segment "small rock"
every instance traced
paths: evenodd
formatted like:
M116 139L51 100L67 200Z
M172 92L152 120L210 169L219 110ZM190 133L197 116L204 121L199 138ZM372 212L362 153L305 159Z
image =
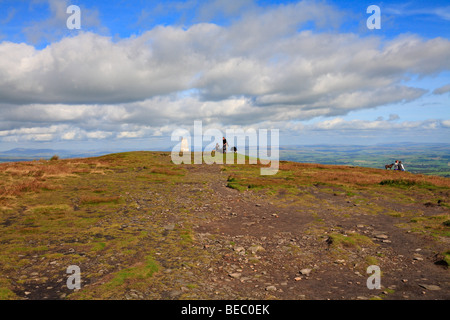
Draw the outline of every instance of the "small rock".
M435 285L423 284L419 284L419 286L425 289L434 291L437 290L441 290L441 288L439 286Z
M236 246L238 247L234 247L234 251L238 252L242 252L245 251L245 248L241 246Z
M306 268L301 270L300 269L300 274L307 276L309 276L309 275L311 271L311 269Z
M254 245L250 247L249 246L248 251L251 252L253 254L255 254L260 251L265 251L265 249L260 245Z
M375 235L375 238L380 239L388 239L388 236L383 234L378 234L380 235Z
M175 226L175 224L169 224L165 226L164 229L168 231L170 231L174 230Z
M302 277L295 277L294 279L295 281L299 281L302 280Z
M182 292L178 290L174 290L170 292L169 295L170 298L175 298L181 295L182 293Z
M271 285L272 286L268 286L264 289L267 291L276 291L277 290L275 286Z
M229 276L234 279L238 279L240 278L242 274L237 272L235 273L230 273Z

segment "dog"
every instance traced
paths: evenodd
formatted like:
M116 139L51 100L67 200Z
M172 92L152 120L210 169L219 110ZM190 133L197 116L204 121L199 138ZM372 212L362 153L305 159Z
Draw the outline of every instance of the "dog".
M235 146L231 148L231 152L232 150L235 154L237 152L237 148Z
M389 165L385 165L385 166L386 171L388 168L392 170L392 168L394 164L393 163Z

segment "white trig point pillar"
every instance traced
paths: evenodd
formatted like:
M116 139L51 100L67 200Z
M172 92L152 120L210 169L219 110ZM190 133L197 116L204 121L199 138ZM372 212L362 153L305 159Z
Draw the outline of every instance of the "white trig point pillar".
M185 138L183 138L181 142L180 152L189 152L190 150L189 151L188 140Z

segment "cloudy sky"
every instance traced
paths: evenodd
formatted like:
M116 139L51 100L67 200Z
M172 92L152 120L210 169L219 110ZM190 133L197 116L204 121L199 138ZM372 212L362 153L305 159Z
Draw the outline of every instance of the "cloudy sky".
M173 146L169 136L177 129L192 129L195 120L202 121L204 129L213 128L224 131L228 128L280 129L280 144L364 144L408 142L449 142L450 129L450 8L448 1L293 1L219 0L151 1L125 0L121 1L49 0L0 0L0 151L17 147L78 149L109 148L155 149ZM366 22L372 14L366 10L371 4L380 7L381 29L369 29ZM67 22L77 17L66 10L71 4L80 7L80 29L68 29Z

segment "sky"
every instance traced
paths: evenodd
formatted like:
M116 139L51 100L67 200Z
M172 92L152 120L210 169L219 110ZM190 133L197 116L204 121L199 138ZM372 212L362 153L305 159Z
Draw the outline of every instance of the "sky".
M278 129L281 145L334 144L389 144L406 142L429 143L448 143L450 134L450 6L449 1L304 1L208 0L164 1L0 0L0 151L16 148L164 150L174 144L171 135L181 129L192 130L195 121L201 121L204 129L216 129L225 133L227 129ZM378 5L380 29L369 29L368 22L373 22L375 11L366 12L370 5ZM72 5L79 7L79 13L67 9ZM80 28L68 28L78 21Z

